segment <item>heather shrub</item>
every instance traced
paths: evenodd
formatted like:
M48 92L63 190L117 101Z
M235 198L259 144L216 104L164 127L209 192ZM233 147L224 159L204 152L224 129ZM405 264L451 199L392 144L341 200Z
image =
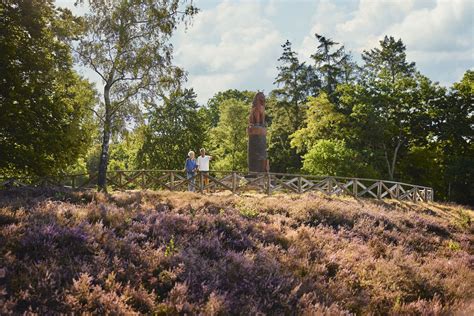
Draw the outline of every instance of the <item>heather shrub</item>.
M319 194L266 196L256 195L235 196L222 194L204 195L189 193L139 191L114 193L110 195L61 189L16 189L0 192L0 314L113 314L122 315L145 314L168 315L184 314L225 315L231 314L310 315L387 314L422 314L431 315L460 313L474 309L474 253L472 227L472 210L453 205L403 203L396 201L383 202L339 197L327 197Z
M122 288L121 284L115 282L113 274L107 275L106 286L105 290L102 286L93 284L93 278L87 274L81 274L78 279L75 279L71 288L65 298L69 309L74 312L83 313L104 314L108 313L116 315L125 315L133 313L132 307L127 304L127 297L120 294Z
M456 209L456 215L454 220L455 224L456 224L463 229L470 229L472 226L472 219L470 215L467 211L460 209Z

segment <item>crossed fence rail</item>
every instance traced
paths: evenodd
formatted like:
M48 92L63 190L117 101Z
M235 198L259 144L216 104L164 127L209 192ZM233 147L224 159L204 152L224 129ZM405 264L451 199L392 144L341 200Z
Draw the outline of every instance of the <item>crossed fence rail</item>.
M234 193L240 193L250 191L262 192L270 195L275 192L301 193L318 191L328 195L346 195L358 197L381 199L387 198L417 202L421 201L428 202L434 200L434 193L433 188L399 182L371 179L343 177L276 173L247 173L232 171L212 171L207 174L198 173L188 180L184 171L172 170L117 170L107 172L107 182L109 187L114 190L145 189L179 191L187 190L189 185L199 192L230 191ZM97 183L97 174L77 174L53 177L33 178L0 178L0 189L16 186L61 186L75 189L88 188L95 188Z

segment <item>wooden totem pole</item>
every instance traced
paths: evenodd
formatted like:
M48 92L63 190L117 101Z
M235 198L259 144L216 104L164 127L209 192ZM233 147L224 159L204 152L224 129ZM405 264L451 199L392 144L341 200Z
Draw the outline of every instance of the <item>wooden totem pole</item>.
M254 97L249 118L249 125L247 129L248 137L248 164L249 172L269 172L269 163L267 158L266 143L265 107L265 97L262 92L258 92Z

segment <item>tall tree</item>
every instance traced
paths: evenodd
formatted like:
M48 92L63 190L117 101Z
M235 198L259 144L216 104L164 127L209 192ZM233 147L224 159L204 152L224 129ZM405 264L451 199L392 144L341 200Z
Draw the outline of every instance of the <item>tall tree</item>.
M250 105L240 100L232 99L227 99L222 102L219 107L219 121L216 127L210 131L211 138L210 141L211 149L210 153L215 159L214 168L218 170L234 170L243 171L248 169L247 162L247 141L248 139L246 131L250 109Z
M401 39L395 40L395 38L391 36L385 36L383 40L379 41L380 47L378 47L362 53L362 58L365 64L363 73L366 81L373 82L379 78L390 82L393 86L397 80L414 75L416 70L414 62L408 62L406 59L406 48Z
M474 205L474 98L474 71L468 70L464 75L461 81L454 83L445 101L440 103L437 112L435 124L435 135L436 143L440 147L440 151L444 153L444 161L442 170L444 170L445 192L446 198L451 201L453 200L464 204Z
M294 120L288 113L285 108L280 106L271 94L267 101L268 115L266 116L271 123L268 129L268 136L267 141L268 153L270 164L270 170L274 172L297 172L301 167L301 158L295 148L291 147L290 142L290 135L296 130Z
M326 92L331 101L335 101L334 96L336 89L338 83L351 78L352 71L350 67L354 65L350 60L350 56L346 53L343 45L339 46L339 43L335 42L331 39L316 33L315 36L319 44L315 53L311 57L315 64L315 69L322 81L322 90Z
M277 61L281 64L277 67L278 73L274 83L278 87L273 90L273 94L276 98L278 102L278 106L284 108L292 120L294 128L298 127L301 121L302 115L302 111L301 107L305 103L308 96L313 96L317 94L320 83L318 78L315 74L313 68L303 63L299 62L296 52L292 50L292 44L288 40L282 45L283 51L282 55Z
M368 162L363 159L363 155L364 151L359 148L352 148L354 131L353 129L351 116L344 113L337 108L334 104L329 101L327 94L324 92L317 97L310 97L307 103L306 117L303 126L290 136L291 140L291 146L296 148L297 152L301 154L303 159L303 171L321 175L355 176L364 177L373 177L375 173L373 169Z
M348 177L353 176L361 176L361 173L364 172L365 166L360 162L358 153L355 151L347 147L344 140L338 140L320 139L315 142L307 153L303 157L303 166L302 170L311 174L320 175L344 176Z
M289 136L300 127L304 118L305 109L304 108L307 97L316 95L320 87L320 79L316 76L313 68L299 61L296 52L292 50L291 42L287 41L282 45L283 51L281 56L278 60L280 64L277 68L279 71L274 83L278 87L272 91L268 105L268 116L271 124L269 128L268 148L269 152L271 170L283 172L299 170L301 164L301 158L290 145L290 140Z
M148 123L145 129L144 136L144 142L139 154L139 159L142 163L142 167L157 169L181 169L187 154L190 149L196 151L203 146L207 125L205 121L206 117L199 111L199 107L196 99L196 95L192 89L185 89L182 91L174 91L169 98L165 98L164 105L160 106L154 105L149 105L149 113L146 115Z
M103 134L99 168L98 185L101 190L106 190L106 175L108 163L109 146L114 120L118 118L118 113L129 113L138 112L139 102L161 95L167 90L175 87L183 77L183 71L171 65L172 53L172 46L170 42L170 38L178 23L194 15L198 11L190 4L177 0L150 1L146 0L114 0L110 1L94 0L80 0L88 3L89 11L85 16L85 36L80 39L77 51L78 56L82 63L95 71L104 82L102 107Z
M229 99L233 99L242 101L247 104L251 104L256 93L252 91L244 90L243 91L235 89L231 89L223 91L217 92L212 98L208 100L207 105L207 110L208 110L211 127L216 127L219 121L220 106L225 100Z
M310 97L307 103L306 116L301 128L296 131L290 136L291 140L291 146L297 149L298 153L304 153L310 150L319 140L326 139L331 139L344 140L348 134L347 127L348 118L337 110L334 104L330 102L326 93L323 93L317 97Z
M0 151L0 173L8 175L49 175L60 172L75 162L79 155L85 152L91 138L92 121L91 112L87 109L95 103L95 92L91 84L80 77L73 69L71 52L68 44L78 33L78 19L73 16L69 10L55 8L53 1L19 1L7 0L0 2Z
M416 114L421 108L419 93L420 88L419 84L423 77L417 73L414 64L406 61L405 46L401 40L396 40L392 37L385 36L380 42L380 48L375 48L369 51L364 51L362 55L364 62L362 74L363 80L362 82L368 102L371 106L377 120L374 124L378 125L382 140L379 144L384 156L389 178L394 180L396 167L402 150L407 146L411 127L416 118Z

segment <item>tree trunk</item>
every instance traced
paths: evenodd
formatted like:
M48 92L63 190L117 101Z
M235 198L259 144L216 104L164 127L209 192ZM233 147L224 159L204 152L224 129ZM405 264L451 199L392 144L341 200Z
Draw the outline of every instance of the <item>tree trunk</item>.
M398 142L396 148L395 147L391 162L390 161L388 157L388 151L385 145L384 144L384 149L385 155L388 171L389 176L389 180L394 180L394 174L395 168L398 152L403 142L404 141L400 138L399 137Z
M107 192L107 181L106 177L108 164L109 148L111 133L112 118L111 115L110 92L110 88L107 84L104 88L105 114L104 126L102 143L100 159L99 163L98 176L98 187L99 191Z

